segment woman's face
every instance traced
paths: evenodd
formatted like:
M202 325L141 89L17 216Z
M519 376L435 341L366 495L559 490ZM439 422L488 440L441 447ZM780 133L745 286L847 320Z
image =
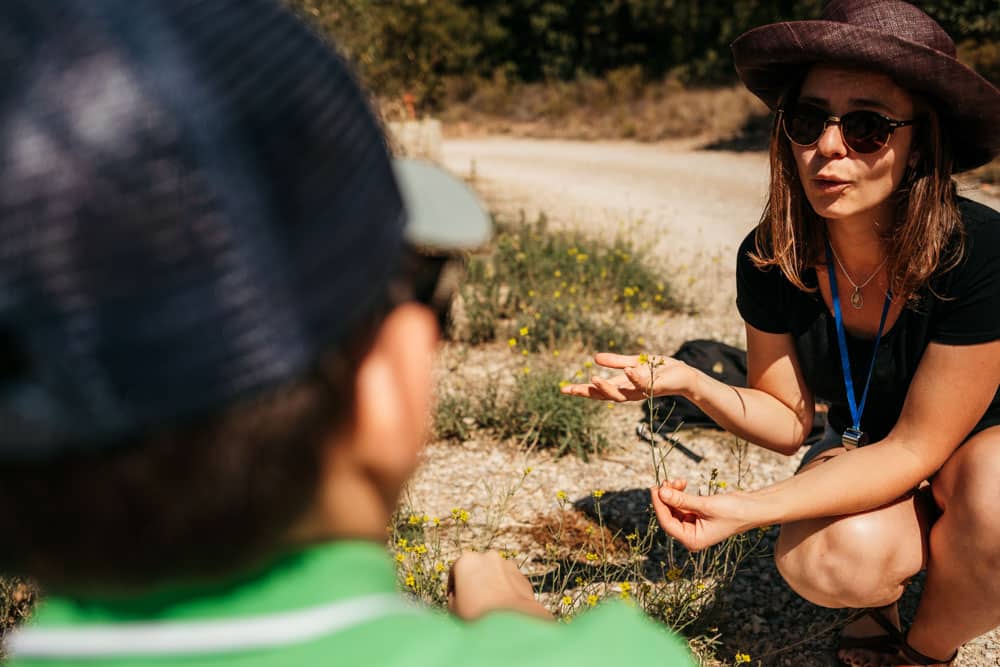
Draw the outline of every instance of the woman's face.
M886 145L874 153L857 153L845 144L839 125L828 124L818 140L808 147L790 143L805 195L817 214L826 219L847 219L859 216L871 216L877 220L891 217L893 207L889 196L899 187L911 156L913 126L897 127ZM909 120L913 118L914 104L912 97L889 77L881 73L817 64L810 70L802 85L798 103L817 106L839 118L856 109L875 111L894 120Z

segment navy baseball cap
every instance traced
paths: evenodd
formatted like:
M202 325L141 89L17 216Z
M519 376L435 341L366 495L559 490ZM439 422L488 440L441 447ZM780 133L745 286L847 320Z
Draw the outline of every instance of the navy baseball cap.
M35 461L99 450L131 435L198 416L296 380L326 351L350 333L382 297L407 244L438 254L473 249L490 239L489 219L478 200L462 182L427 164L390 160L381 130L350 70L328 45L275 0L6 0L0 6L0 224L0 461Z

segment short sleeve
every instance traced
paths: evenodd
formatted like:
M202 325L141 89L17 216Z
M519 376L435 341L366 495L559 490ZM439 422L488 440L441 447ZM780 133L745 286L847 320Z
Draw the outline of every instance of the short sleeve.
M966 231L966 250L961 262L934 283L934 294L930 297L935 301L931 325L930 339L934 342L953 345L970 345L1000 339L1000 214L985 206L963 199L960 206Z
M748 255L755 250L754 231L744 239L739 249L736 273L737 285L737 308L744 321L755 328L768 333L787 333L791 331L787 308L782 307L789 284L779 269L761 269L755 266Z

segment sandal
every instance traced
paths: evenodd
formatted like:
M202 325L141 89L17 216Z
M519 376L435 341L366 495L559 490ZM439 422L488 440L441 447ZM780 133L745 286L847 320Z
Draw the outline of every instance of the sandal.
M903 632L894 625L879 608L874 608L867 611L867 616L876 622L884 630L886 634L866 637L841 637L838 643L838 650L862 650L885 656L885 660L880 663L886 665L898 664L900 659L907 660L906 664L917 665L935 665L940 664L951 665L957 656L958 650L949 658L945 660L935 659L920 652L909 645Z

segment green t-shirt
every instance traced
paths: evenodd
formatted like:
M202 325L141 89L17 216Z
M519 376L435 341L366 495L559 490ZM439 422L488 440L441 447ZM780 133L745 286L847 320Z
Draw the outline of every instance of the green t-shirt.
M50 598L43 603L30 623L8 639L13 666L104 665L111 667L191 667L233 665L268 667L343 665L418 667L478 666L483 667L543 666L548 667L623 664L688 667L694 664L683 641L625 604L604 604L564 625L506 612L493 613L472 624L408 602L396 592L392 563L379 545L359 542L332 542L301 551L248 578L212 588L167 591L139 598L109 600Z

